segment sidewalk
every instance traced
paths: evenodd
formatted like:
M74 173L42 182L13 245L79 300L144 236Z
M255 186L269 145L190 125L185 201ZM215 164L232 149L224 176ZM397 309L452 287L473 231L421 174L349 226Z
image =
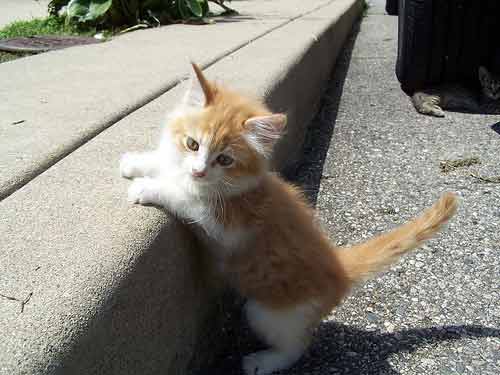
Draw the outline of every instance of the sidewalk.
M47 7L50 0L2 0L0 4L0 28L14 21L23 20L28 20L35 18L46 17L48 14Z
M309 351L298 364L279 375L376 375L469 374L494 375L500 373L500 185L492 183L484 183L470 176L471 171L483 176L500 176L500 117L447 112L443 120L417 114L408 97L401 90L394 72L397 49L397 17L385 16L382 7L371 8L339 57L320 110L308 128L303 157L291 179L303 186L318 210L318 217L331 238L339 245L359 242L405 222L433 203L443 191L455 191L461 198L458 214L441 234L373 280L362 285L334 312L321 325ZM231 348L220 355L209 370L199 371L196 375L241 374L238 366L242 356L262 348L242 321L241 326L232 329ZM478 156L482 164L442 174L439 166L441 160L471 157Z

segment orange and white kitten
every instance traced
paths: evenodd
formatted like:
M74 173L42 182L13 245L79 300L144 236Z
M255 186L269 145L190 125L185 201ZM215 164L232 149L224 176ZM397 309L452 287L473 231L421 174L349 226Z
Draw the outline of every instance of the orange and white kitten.
M300 191L269 171L268 159L286 124L286 115L271 113L263 104L248 99L206 80L199 68L193 64L195 74L183 102L169 117L158 150L146 153L126 153L121 160L120 169L123 177L134 178L127 195L131 203L160 205L203 230L212 243L224 274L232 286L249 300L244 308L251 327L269 345L269 349L248 355L242 360L245 373L263 375L288 367L298 360L308 345L312 331L320 322L346 295L354 284L382 270L408 251L431 237L455 212L457 203L454 194L447 193L432 207L412 221L366 242L343 249L336 248L315 221L313 212Z

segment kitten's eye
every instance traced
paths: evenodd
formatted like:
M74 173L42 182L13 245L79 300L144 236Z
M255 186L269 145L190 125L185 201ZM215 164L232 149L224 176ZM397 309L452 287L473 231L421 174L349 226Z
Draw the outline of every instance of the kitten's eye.
M187 137L186 142L187 147L191 150L194 151L198 151L199 147L199 145L195 140L190 137Z
M232 164L234 160L233 158L229 156L224 154L220 154L216 159L218 163L222 166L228 166Z

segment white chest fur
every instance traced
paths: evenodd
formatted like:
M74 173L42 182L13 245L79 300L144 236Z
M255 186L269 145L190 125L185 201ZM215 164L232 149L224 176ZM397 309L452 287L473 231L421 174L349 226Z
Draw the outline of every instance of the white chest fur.
M249 234L248 230L228 229L211 217L209 217L201 222L201 225L207 235L214 240L228 251L232 251L241 246L244 241L248 238Z
M217 219L212 208L208 206L205 202L201 200L193 201L188 204L184 205L183 210L185 212L180 213L189 223L198 226L202 231L202 237L206 236L205 240L210 243L210 247L216 245L218 249L217 252L230 253L238 248L250 238L251 230L245 229L240 229L228 228L222 224Z

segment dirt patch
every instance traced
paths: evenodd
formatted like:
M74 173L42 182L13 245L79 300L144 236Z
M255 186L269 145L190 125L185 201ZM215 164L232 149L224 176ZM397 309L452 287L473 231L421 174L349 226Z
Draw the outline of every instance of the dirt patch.
M453 160L445 160L440 162L440 168L442 173L448 173L456 170L456 169L468 167L474 165L482 163L478 157L472 157L470 158L459 159Z
M101 42L101 40L92 37L76 36L34 36L32 37L25 37L9 38L0 40L0 50L9 52L20 53L35 53L46 52L52 50L60 49L78 45L87 45Z

